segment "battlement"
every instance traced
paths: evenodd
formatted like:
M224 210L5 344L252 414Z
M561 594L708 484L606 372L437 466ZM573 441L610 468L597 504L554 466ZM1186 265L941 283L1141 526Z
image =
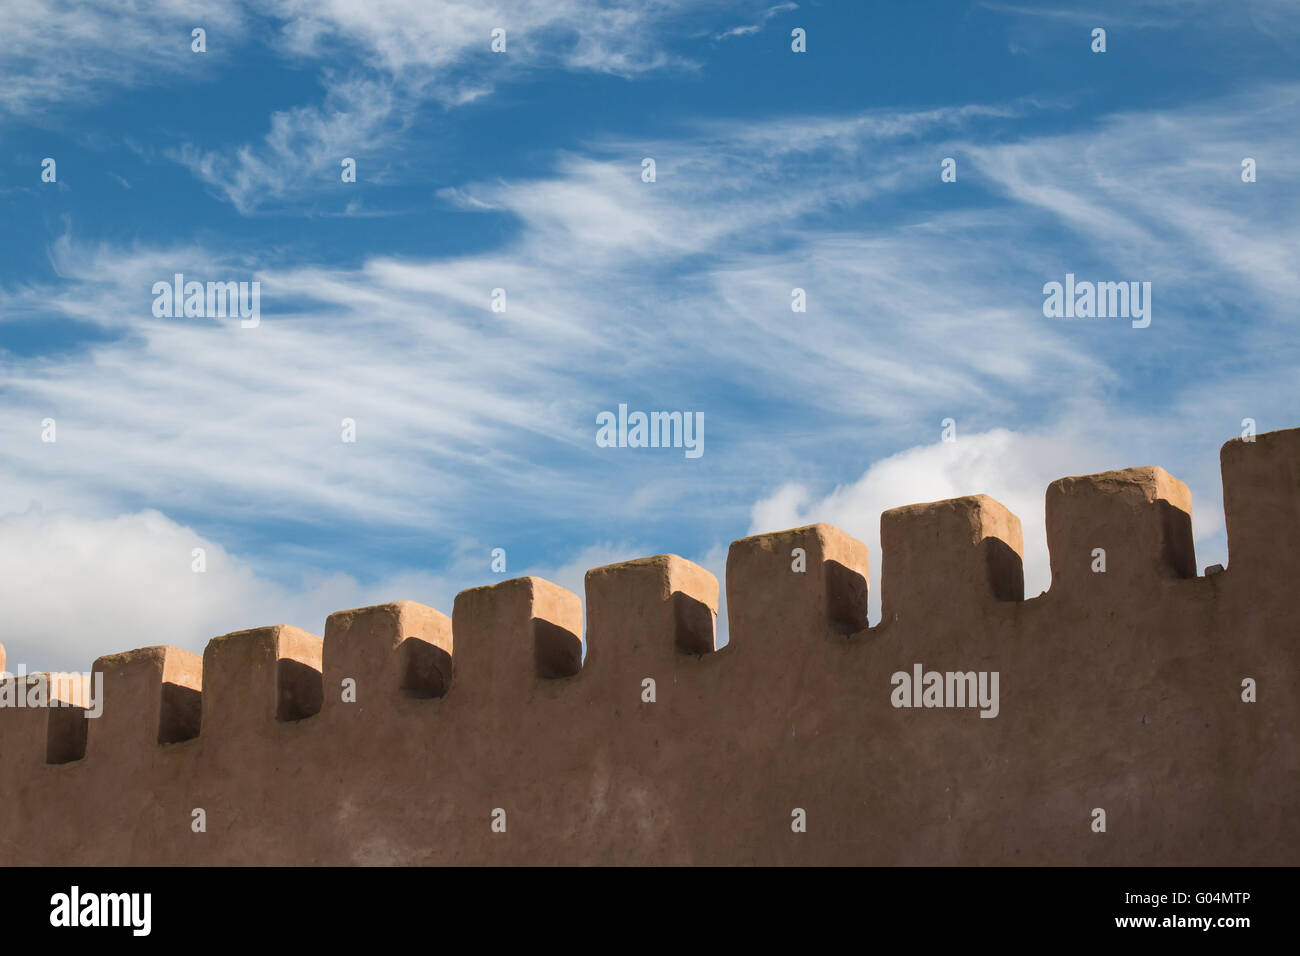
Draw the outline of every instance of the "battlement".
M986 495L895 508L881 515L881 624L867 627L867 546L826 523L744 538L731 544L725 571L730 640L717 648L718 579L694 563L670 554L596 568L585 575L586 621L579 596L534 576L461 591L450 615L408 600L330 614L321 637L289 625L254 628L211 639L203 654L156 646L98 658L102 716L88 720L85 681L59 693L66 707L0 707L0 864L637 863L1295 864L1300 861L1300 829L1291 810L1300 782L1296 571L1300 571L1300 428L1227 442L1221 455L1229 560L1225 573L1197 576L1188 487L1156 466L1059 479L1045 493L1051 589L1025 600L1020 519ZM921 674L998 674L996 717L921 700ZM899 706L894 678L916 672L916 702ZM5 681L14 699L38 676Z

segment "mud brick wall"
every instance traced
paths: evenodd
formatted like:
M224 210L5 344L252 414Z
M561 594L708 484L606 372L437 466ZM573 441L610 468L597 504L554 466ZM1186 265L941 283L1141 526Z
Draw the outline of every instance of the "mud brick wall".
M578 596L536 577L461 592L450 615L409 601L335 613L320 637L291 626L262 627L213 639L202 655L160 646L100 658L105 710L91 721L74 708L0 708L0 864L1295 864L1300 862L1300 697L1300 428L1227 443L1221 455L1229 554L1226 572L1197 576L1187 486L1154 466L1058 480L1046 492L1051 589L1024 600L1019 520L990 497L976 496L891 510L882 516L882 623L866 627L866 546L827 524L745 538L731 545L725 580L731 640L716 649L717 579L672 554L598 568L586 575L586 623ZM993 720L970 708L893 707L891 674L924 670L999 673L1000 702ZM1093 571L1095 548L1106 550L1106 572ZM1243 701L1244 679L1256 682L1257 701ZM85 707L83 684L62 693ZM1093 829L1096 808L1106 811L1106 831ZM206 830L194 832L194 809L204 810Z

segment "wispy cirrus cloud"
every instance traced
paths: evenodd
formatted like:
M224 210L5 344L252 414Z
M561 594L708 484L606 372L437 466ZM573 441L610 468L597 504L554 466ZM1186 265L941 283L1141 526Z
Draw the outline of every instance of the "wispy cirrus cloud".
M1142 264L1160 278L1155 334L1198 362L1226 359L1221 344L1197 338L1180 311L1222 297L1260 296L1278 308L1295 274L1271 256L1238 270L1234 244L1206 246L1181 218L1217 209L1228 168L1168 181L1168 170L1143 166L1119 189L1101 172L1071 178L1077 185L1060 243L1024 244L1027 213L1055 228L1062 211L1033 186L1039 171L1120 149L1142 156L1142 126L1163 142L1202 129L1226 133L1198 110L1117 124L1071 138L1028 139L1009 146L957 142L1005 204L914 213L876 222L870 211L900 195L935 188L939 141L960 135L964 113L919 138L905 117L878 124L808 121L805 141L830 156L854 154L856 165L806 163L799 188L789 186L789 120L775 137L751 128L730 142L725 125L705 137L651 145L664 158L658 183L641 183L636 153L563 156L550 178L461 187L461 200L516 216L520 230L507 245L487 253L442 260L372 259L358 270L210 253L202 248L84 247L65 239L52 250L64 283L8 290L11 317L49 311L121 330L121 337L48 365L6 368L9 399L29 411L54 407L92 424L83 454L109 463L130 448L131 465L113 469L107 493L182 506L208 496L233 508L256 499L317 520L333 508L398 523L418 514L432 527L449 527L455 509L440 517L426 489L439 487L441 500L473 492L459 470L468 465L491 477L471 484L547 488L552 506L569 493L602 497L572 466L589 455L589 418L643 368L667 366L655 386L700 401L772 390L784 397L760 433L738 424L731 439L741 461L787 428L796 433L776 455L788 468L820 438L797 436L799 415L830 415L825 427L864 421L892 443L942 409L980 408L985 416L1016 416L1027 401L1050 415L1063 377L1109 391L1123 388L1123 344L1043 321L1040 286L1073 266L1081 239L1089 261L1133 262L1134 236L1147 243ZM259 278L268 315L258 331L152 318L148 288L178 271L200 278ZM314 466L337 442L338 418L362 421L368 451L330 478ZM15 452L14 478L30 489L69 480L67 464L41 466L40 447ZM499 286L511 296L504 317L488 311L489 292ZM1218 283L1207 290L1189 282L1188 256ZM793 287L807 290L809 312L790 312ZM1182 202L1142 204L1141 195L1176 191ZM181 494L168 490L178 469L196 471ZM1263 238L1286 247L1287 227L1278 224ZM166 449L144 439L158 433L176 436ZM15 428L10 448L25 448Z
M299 107L271 114L269 130L260 144L243 144L232 157L227 151L205 151L189 143L168 151L168 156L191 170L196 177L213 187L242 214L250 214L263 205L335 185L340 178L340 161L345 157L364 160L391 145L400 134L403 124L398 102L402 94L390 82L362 79L354 76L331 82L324 105Z
M206 61L191 51L191 30L198 26L229 40L242 34L246 21L240 5L216 0L199 0L183 3L172 0L143 0L127 5L106 0L24 0L5 5L0 41L0 113L30 120L55 105L95 101L111 89L158 83L177 76L198 75ZM205 56L222 57L216 44Z
M1018 16L1091 27L1117 27L1140 30L1185 28L1193 24L1202 25L1212 20L1216 28L1247 29L1294 34L1297 30L1293 4L1288 0L1246 0L1228 7L1211 0L1097 0L1085 7L996 2L992 0L980 0L979 5L988 10Z
M684 0L654 0L650 2L575 0L519 0L509 3L478 3L467 0L432 0L420 4L388 0L363 5L337 0L319 3L279 0L268 7L268 13L282 23L281 36L286 51L311 60L325 59L344 48L359 55L368 66L417 87L436 87L474 74L491 78L493 68L510 62L510 70L546 64L572 69L628 75L658 69L674 61L662 50L663 28L692 9ZM491 50L492 30L505 30L506 55L498 58ZM427 89L428 96L439 96L439 90Z
M1032 541L1035 497L1059 474L1136 464L1165 464L1214 505L1213 449L1249 414L1265 428L1294 422L1297 357L1286 324L1295 266L1264 247L1297 245L1288 176L1272 158L1294 153L1297 133L1284 120L1295 91L1268 87L1242 97L1113 117L1066 136L1019 131L1022 110L984 107L693 125L686 135L633 144L610 136L558 156L545 176L457 185L447 201L511 219L516 227L490 250L447 257L369 256L356 268L299 260L281 252L59 240L50 251L60 280L5 289L9 321L59 317L97 323L108 341L27 362L0 353L0 496L8 513L42 510L103 523L153 507L186 534L162 526L160 542L196 535L234 555L256 543L267 603L306 608L292 594L316 591L302 568L347 576L332 602L420 573L426 594L454 578L468 527L481 551L525 526L542 536L568 528L556 567L580 560L583 547L714 556L730 536L808 520L833 520L868 538L880 510L920 498L986 491L1019 511ZM1041 316L1042 282L1087 267L1158 279L1155 318L1149 330L1056 323ZM708 425L702 466L686 473L679 458L601 454L592 441L594 414L622 401L635 407L704 409ZM263 284L263 325L152 318L149 287L179 271L194 279L259 279ZM1261 159L1261 182L1243 185L1234 168L1243 142ZM1210 444L1190 448L1169 438L1171 424L1194 418ZM957 417L961 438L950 461L936 442L941 417ZM1241 331L1210 321L1245 305L1259 320ZM939 157L959 158L959 183L939 183ZM641 182L640 158L659 157L657 182ZM59 420L58 444L38 440L45 416ZM340 442L341 418L357 421L358 444ZM807 291L808 312L791 312L791 288ZM509 293L506 313L489 310L492 288ZM962 203L933 202L941 189L964 190ZM194 630L218 626L196 611ZM22 602L50 601L38 587Z
M1300 211L1300 174L1289 160L1298 143L1294 118L1300 108L1300 85L1272 85L1201 105L1114 115L1101 119L1093 130L1000 145L962 144L981 175L1021 206L1040 212L1083 238L1100 256L1163 276L1166 287L1198 289L1203 305L1244 304L1240 296L1251 296L1258 320L1251 328L1262 332L1285 315L1288 303L1300 298L1300 266L1285 250L1295 237ZM1242 161L1247 157L1256 161L1258 182L1242 182Z
M374 162L401 142L403 131L420 117L437 122L429 107L458 108L491 94L499 83L517 83L538 69L554 69L634 78L663 69L694 70L694 61L666 50L664 33L693 9L683 0L597 2L593 0L529 0L499 5L453 0L413 4L386 2L305 4L288 0L270 5L264 11L279 24L278 44L286 53L315 66L343 58L356 65L348 72L321 69L325 100L274 113L265 139L244 144L234 154L185 144L170 154L244 213L325 187L343 155ZM505 52L493 52L493 31L504 31Z
M752 35L758 33L771 18L780 14L798 9L798 4L793 2L784 2L770 6L760 14L758 21L754 23L741 25L730 28L716 35L714 40L722 40L734 37Z

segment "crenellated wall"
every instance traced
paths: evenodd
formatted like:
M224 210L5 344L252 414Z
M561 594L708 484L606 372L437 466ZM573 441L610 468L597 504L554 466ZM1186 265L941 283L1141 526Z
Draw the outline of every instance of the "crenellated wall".
M1158 468L1139 468L1054 481L1045 500L1053 585L1046 594L1024 601L1019 519L985 495L893 509L881 517L883 622L866 628L867 547L831 526L817 525L743 539L730 546L726 582L731 641L715 651L716 578L672 554L594 569L586 575L586 629L578 596L536 577L462 591L448 616L410 601L334 613L322 638L287 625L241 631L211 640L202 656L163 646L102 657L104 714L87 721L76 708L0 708L0 864L1263 864L1300 864L1300 697L1300 428L1226 443L1221 456L1230 564L1224 573L1197 577L1187 487ZM998 673L997 717L970 707L895 707L893 673L923 671ZM72 682L62 696L84 707L86 687ZM1243 701L1244 679L1255 681L1257 701ZM1093 571L1096 548L1105 549L1106 572ZM204 810L206 832L193 831L194 809ZM356 702L342 700L346 680L355 682Z

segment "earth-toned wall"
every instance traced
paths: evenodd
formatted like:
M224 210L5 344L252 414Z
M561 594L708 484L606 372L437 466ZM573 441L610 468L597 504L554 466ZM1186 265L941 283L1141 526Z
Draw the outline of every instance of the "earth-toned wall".
M242 631L212 640L201 657L178 648L154 647L101 658L103 715L86 721L79 709L0 706L0 864L1294 864L1300 862L1300 428L1231 441L1221 451L1229 568L1197 577L1187 488L1158 467L1059 480L1047 490L1050 591L1024 601L1019 519L984 495L891 510L882 517L882 623L866 628L865 545L824 524L743 539L730 546L726 582L731 640L715 651L718 581L678 556L660 556L591 570L586 579L586 622L577 596L536 577L461 592L450 615L408 601L331 614L321 638L287 625ZM928 672L997 675L997 707L895 706ZM86 706L84 678L57 693ZM10 678L8 702L39 678Z

